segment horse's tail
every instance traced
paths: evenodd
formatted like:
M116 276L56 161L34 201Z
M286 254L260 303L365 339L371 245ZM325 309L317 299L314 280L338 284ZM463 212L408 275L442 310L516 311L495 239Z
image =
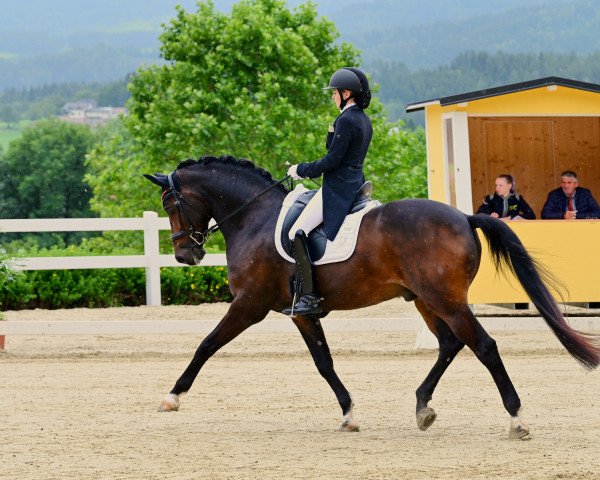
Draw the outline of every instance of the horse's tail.
M560 342L573 357L583 366L590 371L600 365L600 347L597 335L580 332L573 329L565 320L549 290L547 284L560 295L561 290L565 290L563 284L545 267L531 257L515 233L503 222L487 215L480 214L468 216L468 221L472 229L479 228L483 233L487 241L491 255L497 271L502 271L506 265L512 273L513 272L539 312Z

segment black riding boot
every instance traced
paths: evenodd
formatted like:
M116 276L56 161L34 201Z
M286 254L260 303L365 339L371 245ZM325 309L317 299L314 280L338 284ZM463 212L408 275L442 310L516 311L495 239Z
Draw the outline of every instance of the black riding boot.
M296 287L295 298L299 293L301 296L297 302L290 308L284 310L281 312L292 317L303 315L314 315L322 313L319 303L322 299L317 296L314 289L314 284L313 271L308 250L306 243L306 236L303 231L298 231L294 239L292 246L293 255L296 262Z

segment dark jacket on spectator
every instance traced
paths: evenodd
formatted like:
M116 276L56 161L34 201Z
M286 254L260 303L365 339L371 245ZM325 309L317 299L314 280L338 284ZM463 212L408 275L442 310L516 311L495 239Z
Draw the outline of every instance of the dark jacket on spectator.
M577 219L594 218L600 218L600 207L592 195L590 190L582 187L576 187L575 193L573 197L574 207ZM542 210L541 219L563 219L564 215L567 210L569 200L560 187L549 192L547 200Z
M518 215L526 219L535 219L536 217L534 212L524 199L523 197L513 192L512 191L506 199L496 193L488 195L484 198L482 205L479 208L476 213L483 213L488 214L497 213L500 218L508 216L512 219Z

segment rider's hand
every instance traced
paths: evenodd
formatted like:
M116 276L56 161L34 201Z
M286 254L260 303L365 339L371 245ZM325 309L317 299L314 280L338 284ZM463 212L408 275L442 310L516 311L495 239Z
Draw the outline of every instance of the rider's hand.
M303 177L300 177L297 173L297 169L298 165L294 165L290 166L287 172L287 175L292 177L293 180L299 180Z

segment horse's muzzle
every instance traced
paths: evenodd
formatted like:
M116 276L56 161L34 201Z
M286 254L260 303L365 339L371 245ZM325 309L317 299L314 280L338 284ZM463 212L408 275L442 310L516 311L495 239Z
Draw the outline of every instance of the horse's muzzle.
M195 246L191 247L176 247L175 257L177 262L188 265L193 266L200 264L206 253L205 249Z

